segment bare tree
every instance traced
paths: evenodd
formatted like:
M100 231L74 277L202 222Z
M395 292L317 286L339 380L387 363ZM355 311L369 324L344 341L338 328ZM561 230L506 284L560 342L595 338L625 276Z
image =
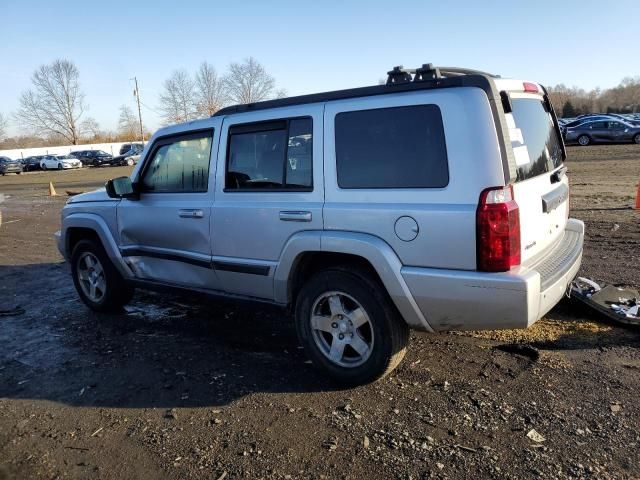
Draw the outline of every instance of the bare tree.
M195 78L195 106L198 116L207 117L212 115L223 107L226 101L226 95L224 83L217 73L213 65L203 61L196 73Z
M139 126L138 121L132 109L127 105L124 104L120 106L120 114L118 122L118 132L121 136L126 137L130 140L134 140L137 138Z
M7 135L8 121L7 117L0 113L0 140L1 140Z
M48 65L42 65L33 73L31 81L33 88L22 93L20 99L20 107L15 117L18 122L24 127L39 134L63 137L74 145L78 143L79 137L79 120L84 111L84 95L80 92L79 79L79 71L73 62L63 59L59 59Z
M229 67L229 72L224 78L224 83L230 100L234 103L242 104L255 102L274 97L275 85L275 81L273 77L267 73L263 66L253 57L249 57L242 63L231 63Z
M169 78L164 81L163 86L164 90L160 96L160 108L162 112L162 116L166 124L185 122L196 118L194 99L194 84L189 75L185 70L175 70Z
M93 117L89 117L82 121L80 128L83 135L94 139L100 136L102 132L100 131L100 127L97 121Z

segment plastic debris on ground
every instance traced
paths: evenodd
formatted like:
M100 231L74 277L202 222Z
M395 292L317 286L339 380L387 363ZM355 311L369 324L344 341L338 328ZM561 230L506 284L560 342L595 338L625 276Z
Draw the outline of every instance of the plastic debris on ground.
M585 304L603 314L614 321L630 325L640 325L640 294L636 289L618 287L611 285L599 284L587 278L579 277L572 282L570 293L571 297Z

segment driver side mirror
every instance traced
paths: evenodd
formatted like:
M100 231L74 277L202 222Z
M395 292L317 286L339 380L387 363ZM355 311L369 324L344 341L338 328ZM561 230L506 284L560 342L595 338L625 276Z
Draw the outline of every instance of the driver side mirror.
M133 183L131 181L130 177L123 176L113 179L108 180L105 185L106 192L110 198L120 198L139 199L139 194L135 191Z

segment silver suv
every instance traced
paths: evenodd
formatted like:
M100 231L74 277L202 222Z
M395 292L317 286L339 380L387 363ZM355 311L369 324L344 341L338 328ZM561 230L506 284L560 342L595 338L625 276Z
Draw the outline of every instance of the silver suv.
M584 224L568 217L569 183L562 163L566 156L556 116L544 88L535 83L504 79L477 71L427 66L412 70L395 67L388 75L387 84L234 106L219 111L213 117L161 129L151 138L131 176L108 181L105 189L72 197L62 211L62 230L56 234L59 249L71 265L72 277L82 301L94 311L118 310L131 299L134 287L171 287L277 304L294 312L300 342L315 365L339 381L355 384L371 381L389 373L404 357L410 328L427 332L469 329L525 328L536 322L560 300L581 265Z

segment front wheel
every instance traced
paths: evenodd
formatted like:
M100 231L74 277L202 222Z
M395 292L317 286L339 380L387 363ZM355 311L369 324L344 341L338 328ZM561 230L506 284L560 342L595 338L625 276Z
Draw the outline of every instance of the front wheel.
M128 166L132 166L134 165L134 161L131 159L127 159L126 161L126 165Z
M90 309L100 312L118 312L132 299L133 289L127 284L111 262L103 248L96 240L82 240L74 247L71 259L71 264L73 281L80 298Z
M63 168L62 164L60 162L57 166L58 170L62 170Z
M578 142L581 146L585 146L589 145L591 140L590 139L587 135L582 135L578 137Z
M393 370L405 355L409 334L408 326L397 312L381 285L368 272L336 268L322 271L313 276L302 288L297 298L295 314L297 332L301 344L316 367L339 383L351 385L363 384L382 378Z
M633 139L634 143L640 145L640 134L636 134Z
M46 171L47 169L46 165L44 164L41 165L41 170Z

